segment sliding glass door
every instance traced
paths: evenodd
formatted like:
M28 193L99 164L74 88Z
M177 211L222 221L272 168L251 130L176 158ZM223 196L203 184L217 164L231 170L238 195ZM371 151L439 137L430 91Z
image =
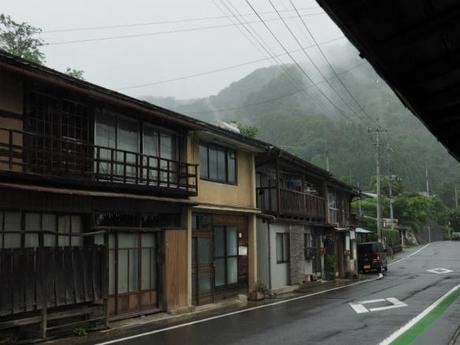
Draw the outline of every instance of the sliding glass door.
M215 278L215 285L216 289L234 286L238 285L238 230L236 226L214 226L213 230L214 238L214 256Z

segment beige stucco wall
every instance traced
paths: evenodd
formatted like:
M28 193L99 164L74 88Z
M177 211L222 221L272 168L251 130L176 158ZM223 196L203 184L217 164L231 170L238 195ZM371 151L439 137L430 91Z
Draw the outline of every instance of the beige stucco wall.
M209 181L198 179L198 196L191 198L194 200L204 204L211 204L215 206L243 208L256 208L255 183L255 165L253 153L241 150L237 150L237 184L233 185ZM199 137L195 134L189 135L189 162L199 164Z

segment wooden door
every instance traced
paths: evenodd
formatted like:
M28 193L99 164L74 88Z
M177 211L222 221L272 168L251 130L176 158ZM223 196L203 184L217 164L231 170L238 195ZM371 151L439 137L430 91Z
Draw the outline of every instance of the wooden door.
M212 251L212 232L208 231L194 231L192 239L192 295L194 304L201 304L212 303L214 300L214 269Z
M111 315L115 315L135 313L157 310L159 306L158 289L160 283L159 278L159 257L158 253L159 245L159 237L157 232L141 232L133 231L131 232L122 232L111 234L109 238L109 311Z

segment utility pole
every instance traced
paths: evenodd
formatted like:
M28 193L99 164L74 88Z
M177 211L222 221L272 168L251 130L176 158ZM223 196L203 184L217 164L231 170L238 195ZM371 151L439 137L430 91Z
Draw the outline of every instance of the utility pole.
M363 214L362 209L362 200L360 186L359 181L357 184L358 190L360 190L360 196L358 201L359 213L359 217L362 217Z
M457 188L457 184L454 185L455 201L455 207L458 208L458 195Z
M329 173L330 172L329 159L328 143L326 139L325 146L325 153L326 165L326 169Z
M389 195L390 203L390 218L393 224L394 215L393 210L393 204L392 187L392 181L394 181L393 175L389 175L388 180Z
M426 165L425 173L426 172L425 176L426 178L426 192L428 198L430 196L429 181L428 169ZM428 241L430 244L431 240L431 220L428 220Z
M428 173L428 169L426 165L426 193L429 198L430 195L429 184Z
M392 183L393 181L397 181L397 179L396 175L391 174L390 157L391 152L393 152L392 148L388 145L387 150L387 162L388 182L389 195L390 207L390 216L392 227L392 229L394 225L393 221L394 217L393 202L394 202L392 192Z
M380 169L380 136L382 132L386 132L386 129L381 127L377 127L373 129L369 129L369 133L375 133L376 137L375 141L376 153L376 179L377 201L377 231L378 241L382 243L384 242L382 230L382 220L381 197L381 192Z

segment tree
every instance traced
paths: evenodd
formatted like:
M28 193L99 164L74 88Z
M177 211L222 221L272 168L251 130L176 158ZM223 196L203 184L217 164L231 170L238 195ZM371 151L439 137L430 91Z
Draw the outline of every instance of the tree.
M403 188L402 183L400 178L394 177L394 176L390 178L389 176L381 176L381 192L383 196L389 197L389 182L391 183L392 195L394 197L398 195L403 192ZM376 176L372 176L371 179L371 185L370 187L373 192L376 192Z
M9 16L0 13L0 49L17 56L35 63L42 64L45 62L45 54L39 49L43 46L44 41L36 36L42 32L42 30L26 23L17 23Z
M84 72L83 70L79 70L68 67L67 66L65 73L70 76L81 80L85 80L85 78L83 76Z
M450 224L454 232L460 232L460 208L456 208L450 212L449 217Z
M249 125L245 125L241 123L237 122L236 124L242 135L251 138L255 138L258 132L258 128L254 126Z
M402 224L403 223L417 222L421 224L426 222L431 219L442 225L446 225L449 219L448 218L449 213L447 208L438 197L428 197L413 193L401 193L395 200L394 206L396 218L398 218Z

